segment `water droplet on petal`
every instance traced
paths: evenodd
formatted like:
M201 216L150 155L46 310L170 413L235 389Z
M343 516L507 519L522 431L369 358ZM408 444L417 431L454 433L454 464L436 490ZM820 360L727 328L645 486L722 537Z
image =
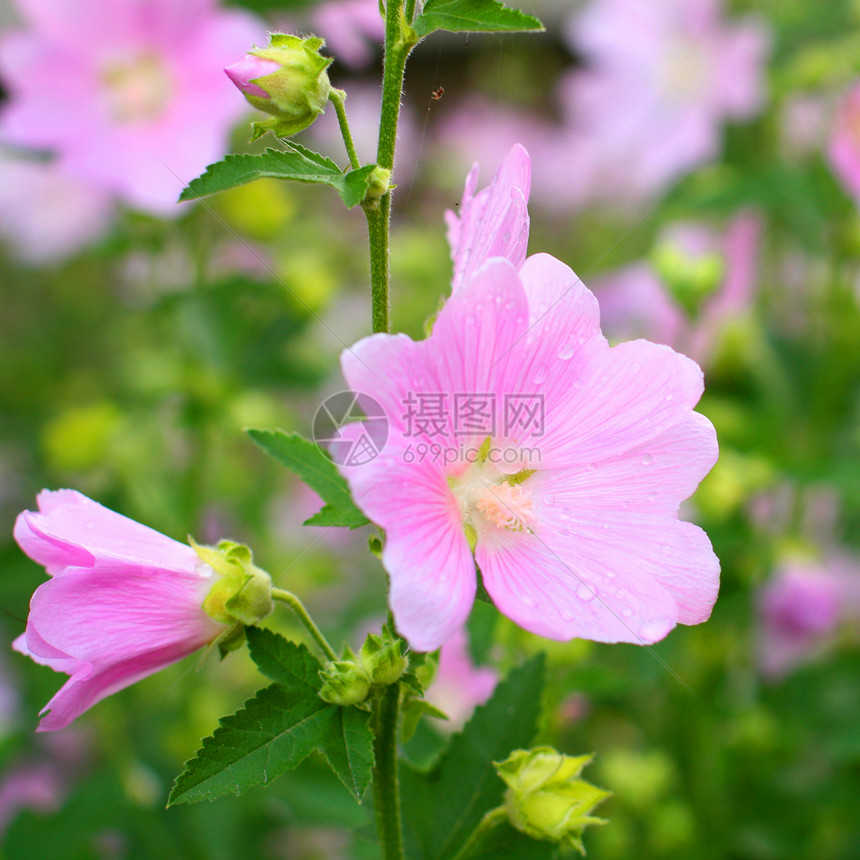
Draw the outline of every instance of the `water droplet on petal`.
M546 373L545 369L541 368L536 372L533 381L535 385L540 385L544 381L546 377Z
M573 345L569 343L567 343L560 348L558 352L558 358L565 361L571 359L575 353L575 349Z
M207 579L214 576L214 570L208 563L200 562L195 567L195 572L202 578Z
M573 613L566 609L560 610L560 615L563 621L568 622L573 621Z
M653 464L654 459L652 454L644 454L642 461L643 465L649 465Z
M670 401L673 400L673 396L675 396L671 393L670 393L666 395L665 399L666 401Z
M645 622L639 629L639 634L642 639L649 642L658 640L664 636L671 628L672 624L670 620L665 618L657 618Z
M86 522L86 528L92 530L90 529L94 529L96 524L95 521L91 520Z
M666 544L661 547L661 553L665 556L671 556L673 552L673 549L671 545Z
M594 587L587 583L582 583L576 587L576 595L582 600L586 602L593 600L596 595Z

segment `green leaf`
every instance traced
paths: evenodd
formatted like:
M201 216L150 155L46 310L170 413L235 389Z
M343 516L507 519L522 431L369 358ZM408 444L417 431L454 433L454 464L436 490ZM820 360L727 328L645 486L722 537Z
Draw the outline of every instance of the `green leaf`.
M332 769L359 803L372 778L372 770L374 763L373 736L369 726L370 713L354 707L344 707L330 706L331 722L327 736L327 741L322 751Z
M321 666L320 662L304 645L293 642L271 630L255 626L246 626L245 631L251 658L263 674L273 681L291 689L308 688L315 696L321 687L319 673Z
M402 793L406 836L411 846L411 853L425 860L448 860L456 856L486 812L502 803L505 785L495 772L492 761L501 761L516 749L529 747L536 733L544 678L544 655L539 655L512 672L498 687L490 700L476 710L472 718L460 734L454 736L448 749L430 771L422 772L405 765L401 772Z
M252 658L264 673L277 682L261 690L237 712L220 720L221 725L186 765L186 770L177 778L167 805L215 799L228 793L239 794L256 785L265 784L298 765L314 750L321 751L339 778L359 803L371 780L373 761L372 735L368 725L369 714L356 708L346 708L326 703L318 696L322 682L319 676L320 663L303 644L296 644L269 630L247 627L246 633Z
M415 19L413 26L419 37L423 37L437 30L446 30L454 32L480 32L544 31L544 27L540 20L519 10L511 9L498 0L426 0L422 14Z
M350 208L360 203L366 194L375 165L370 165L344 173L331 159L292 142L288 142L289 149L282 151L269 148L261 154L228 155L224 160L208 166L203 174L189 183L180 196L180 202L197 199L254 181L261 178L273 178L327 185L337 190L346 205Z
M317 444L297 434L276 430L264 430L252 429L247 432L257 445L282 465L289 469L322 497L327 504L322 510L306 521L305 525L359 527L370 522L354 504L346 481L337 470L333 462Z

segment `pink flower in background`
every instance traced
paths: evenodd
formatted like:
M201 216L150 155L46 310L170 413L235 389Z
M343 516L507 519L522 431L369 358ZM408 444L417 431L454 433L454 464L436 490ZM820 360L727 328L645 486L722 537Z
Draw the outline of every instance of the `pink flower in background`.
M216 577L210 566L203 564L194 550L106 508L72 490L43 491L38 498L38 512L24 511L15 522L15 538L26 554L44 566L51 578L33 593L26 632L14 641L14 648L39 663L71 676L43 710L38 731L62 729L98 701L196 651L227 629L204 612L202 605Z
M0 154L0 236L9 243L17 257L28 263L42 265L60 260L95 242L105 234L116 211L111 195L69 175L53 164L19 158L13 159Z
M557 639L584 638L647 644L663 638L676 623L695 624L708 618L718 590L719 566L705 533L677 517L678 508L716 461L717 445L711 422L692 410L702 392L702 372L693 362L664 346L639 341L610 348L600 331L596 299L567 266L547 255L534 255L517 268L508 260L493 257L470 273L439 312L430 338L416 343L405 335L375 334L342 354L342 370L351 390L372 392L388 414L390 437L381 455L361 466L341 467L362 510L387 532L382 561L390 577L390 603L398 629L417 650L434 650L461 629L476 595L476 563L486 589L500 611L531 632ZM479 219L458 235L458 248L475 247L483 225ZM363 430L357 423L344 429L358 440ZM493 186L502 196L511 189L500 179ZM486 200L486 213L499 211ZM475 410L476 401L494 406Z
M830 163L836 175L843 185L847 193L860 203L860 83L856 83L843 97L837 108L828 142L827 152Z
M489 699L498 683L498 673L490 667L475 666L470 654L467 633L460 629L441 648L437 673L427 692L427 699L449 717L449 721L440 725L444 730L457 731L467 722L475 708Z
M783 677L796 666L813 658L831 640L839 622L841 597L839 580L823 566L795 562L784 566L767 582L761 592L758 605L760 622L758 656L761 671L767 676L774 678Z
M693 263L710 254L722 261L722 271L715 291L703 301L694 318L677 302L650 262L636 263L597 279L594 289L600 304L603 327L610 339L617 340L640 337L669 345L689 355L702 364L708 364L725 326L751 312L757 286L762 224L758 216L748 211L735 217L722 234L699 224L675 224L666 229L658 240L657 247L672 247Z
M646 4L636 0L591 0L584 10L571 18L567 36L572 49L584 59L585 69L572 71L561 83L559 92L570 136L565 147L592 166L588 172L595 199L626 200L650 197L685 170L717 157L721 143L721 124L726 120L746 119L759 111L763 102L763 68L768 46L767 33L759 22L751 19L729 24L724 20L720 0L658 0Z
M10 91L10 102L0 113L0 142L55 153L59 167L73 179L110 194L139 209L163 215L178 211L175 202L184 184L224 154L230 127L247 109L221 70L263 35L262 26L245 12L220 10L214 0L186 0L180 4L156 0L76 0L16 0L28 28L7 33L0 41L0 71Z
M329 0L318 5L314 10L311 18L313 31L326 39L328 49L327 53L335 58L336 62L342 63L352 68L362 68L370 63L384 40L384 21L380 13L380 6L378 0Z

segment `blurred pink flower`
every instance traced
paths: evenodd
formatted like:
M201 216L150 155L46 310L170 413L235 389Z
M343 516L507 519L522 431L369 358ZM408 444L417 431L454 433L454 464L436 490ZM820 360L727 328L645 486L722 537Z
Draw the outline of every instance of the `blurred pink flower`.
M758 601L759 621L758 661L763 674L772 678L782 678L798 665L813 659L832 639L838 625L840 614L840 581L825 565L791 562L781 567L762 589Z
M860 204L860 81L847 92L838 105L829 138L827 150L830 163L837 177L843 185L847 193Z
M638 262L597 279L594 289L600 304L603 327L610 339L619 340L641 337L671 346L689 355L703 365L708 364L726 324L751 312L757 284L762 224L758 216L748 211L735 217L722 235L703 225L685 223L672 225L666 229L658 240L657 245L671 245L693 261L707 254L716 254L723 260L723 273L716 291L705 300L694 320L673 297L650 263Z
M58 261L96 241L107 231L115 212L112 195L66 173L54 164L19 158L11 158L0 153L0 236L9 243L15 256L29 264L42 265Z
M202 563L194 550L106 508L73 490L43 491L38 498L39 512L22 512L15 523L15 539L29 556L44 566L51 579L37 588L31 601L26 630L12 646L35 661L71 676L42 712L39 732L63 728L98 701L196 651L227 629L204 612L202 605L216 577L210 566Z
M710 421L692 410L702 393L702 372L693 362L668 348L639 340L610 349L599 328L597 301L568 267L548 255L534 255L517 270L507 259L491 258L457 288L438 315L429 339L416 343L405 335L375 334L342 354L343 373L352 391L371 391L388 414L390 437L380 456L362 465L342 468L360 508L387 532L382 561L390 577L390 603L398 629L417 650L434 650L462 628L476 594L476 562L487 590L499 610L531 632L557 639L584 638L645 644L662 639L676 623L693 624L707 619L718 590L719 566L705 533L677 517L678 508L716 461L716 439ZM492 403L476 415L461 411L464 403ZM343 430L357 440L363 429L354 423ZM434 410L416 422L415 404ZM471 237L459 235L459 247L472 247ZM493 185L502 194L507 183Z
M176 201L183 185L224 154L230 127L247 109L221 70L263 35L262 26L246 12L218 10L215 0L112 0L108 4L97 0L15 0L29 28L7 33L0 41L0 70L10 91L10 101L0 114L0 142L55 152L60 168L78 181L114 195L136 208L163 215L177 212Z
M313 32L325 38L327 45L327 55L334 57L336 61L352 68L363 68L371 62L384 41L384 24L378 0L330 0L320 4L314 9L311 20Z
M559 93L570 135L567 147L587 163L593 197L605 200L633 200L650 197L686 170L713 159L719 153L721 125L727 119L746 119L760 110L764 96L763 69L769 38L760 21L749 19L730 24L723 19L720 0L656 0L646 4L638 0L591 0L583 12L572 15L568 30L569 45L584 59L585 69L570 72L560 83Z
M466 631L461 629L441 646L437 673L427 692L427 700L449 716L449 721L439 725L444 730L457 731L465 725L475 708L489 699L498 683L498 673L489 666L476 667L471 658Z

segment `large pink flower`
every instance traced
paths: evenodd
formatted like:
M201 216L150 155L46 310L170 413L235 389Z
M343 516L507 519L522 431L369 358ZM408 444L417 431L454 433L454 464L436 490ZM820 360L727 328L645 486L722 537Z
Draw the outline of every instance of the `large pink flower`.
M213 620L201 607L216 577L210 566L202 563L194 550L106 508L73 490L43 491L38 498L39 512L24 511L15 522L15 538L27 554L45 567L51 579L38 587L32 598L26 632L16 639L13 647L41 664L71 676L44 709L39 732L63 728L96 702L190 654L226 630L226 626Z
M387 532L382 560L390 576L390 603L398 628L418 650L436 649L462 626L475 598L478 568L487 591L502 612L527 629L550 638L651 643L662 638L676 623L695 624L708 618L718 589L718 564L705 533L677 517L678 509L716 460L717 448L713 426L693 409L703 390L699 366L667 347L638 340L611 348L600 332L597 301L570 268L546 254L533 255L520 264L520 222L491 242L494 225L506 224L510 202L528 194L507 172L522 171L523 150L514 150L494 182L480 207L486 217L460 221L454 268L465 276L439 314L430 337L418 343L403 335L376 334L361 341L341 356L344 374L352 390L372 392L388 414L391 436L380 456L362 465L342 468L360 508ZM469 183L463 210L476 206ZM346 428L358 440L361 426Z
M0 68L12 98L0 115L0 142L52 151L69 175L114 194L135 207L164 215L176 211L175 201L184 184L224 154L229 129L246 108L220 69L263 36L263 27L245 12L218 10L216 0L112 0L108 3L97 0L17 0L18 11L30 27L7 34L0 42Z

